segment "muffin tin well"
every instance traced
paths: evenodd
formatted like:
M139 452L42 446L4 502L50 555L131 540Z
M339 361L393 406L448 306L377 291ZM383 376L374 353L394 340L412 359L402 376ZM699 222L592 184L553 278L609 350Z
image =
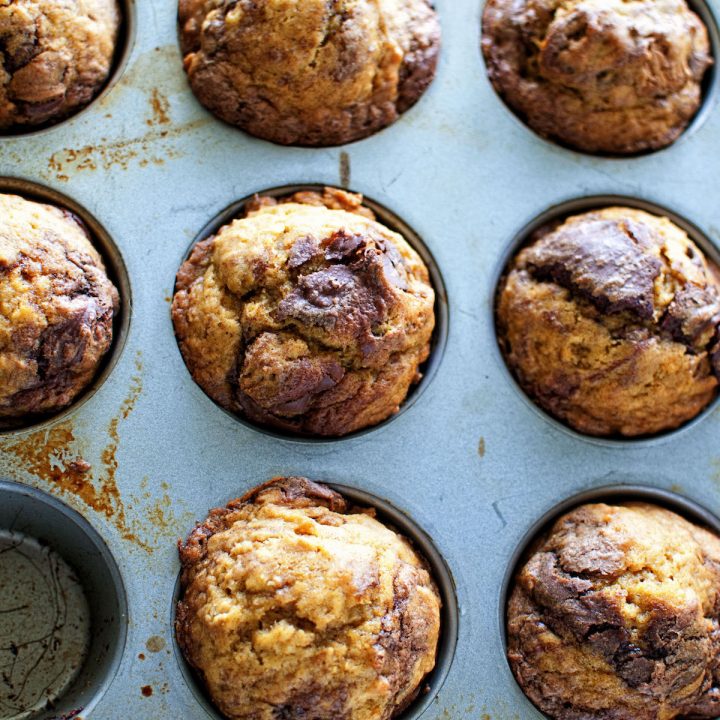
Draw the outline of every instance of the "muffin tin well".
M332 484L374 506L386 503L421 528L452 573L458 633L454 651L443 651L430 692L413 711L422 720L515 720L535 717L505 660L500 597L524 536L548 510L588 490L630 483L690 498L720 516L720 414L717 404L679 431L650 440L607 442L582 437L549 420L516 388L497 347L493 310L497 281L509 257L531 229L549 218L610 202L672 211L671 220L692 222L691 236L714 258L720 238L720 213L713 188L720 187L720 165L716 160L720 121L712 83L694 126L666 150L632 158L604 158L570 152L529 132L498 99L486 76L478 45L483 2L476 0L435 0L444 33L438 76L419 103L393 125L367 139L339 148L313 149L278 146L252 138L214 118L196 102L188 86L177 41L176 0L136 0L131 6L130 48L119 78L83 112L47 130L0 140L0 175L10 179L0 188L69 207L87 222L123 296L123 313L113 352L91 390L67 412L37 426L0 435L0 476L18 490L37 488L80 512L120 566L130 619L114 626L127 643L112 641L112 669L90 677L84 720L168 719L207 720L208 714L175 656L171 604L179 567L176 544L210 508L274 475L301 475ZM238 201L266 188L281 193L310 183L353 189L377 205L382 220L408 237L431 269L439 303L437 343L423 381L396 416L378 428L337 441L308 442L262 432L219 410L190 378L177 346L170 315L175 275L191 242L212 232L238 212ZM71 470L76 457L93 466L84 476ZM80 560L92 574L103 554ZM720 0L706 0L710 12L717 16Z
M702 250L708 260L720 268L720 250L696 225L671 210L652 201L623 195L599 195L571 199L550 207L519 230L507 248L496 271L495 289L492 302L493 320L495 324L495 307L498 289L509 264L518 252L525 246L536 231L562 221L571 216L605 207L622 206L643 210L660 217L666 217L687 233L688 237ZM678 428L653 435L634 438L606 438L583 434L546 412L526 394L505 362L498 341L495 346L500 360L507 371L508 380L531 409L537 412L551 425L584 441L612 447L640 444L650 445L687 430L697 424L717 410L720 405L720 394L698 415Z
M52 680L50 673L62 673L77 662L81 667L67 689L43 710L28 717L44 719L76 717L80 713L87 715L96 707L115 676L123 653L127 630L128 616L124 586L116 562L101 537L83 517L53 497L33 488L0 480L0 531L26 537L50 548L62 558L76 574L89 608L90 618L90 644L83 662L78 660L76 648L65 639L66 649L62 644L62 632L72 636L72 630L58 630L63 624L73 622L72 613L65 611L63 603L69 596L52 572L45 573L38 557L28 550L23 550L34 570L34 575L28 574L27 583L47 584L47 590L38 594L56 607L39 606L31 608L38 629L47 629L56 616L58 621L51 630L51 639L21 638L14 639L37 643L38 650L24 660L28 666L22 669L22 678L26 687L35 685L33 697L41 694L43 686ZM38 678L34 662L39 661L46 652L44 642L54 642L53 650L59 652L54 665L43 668L43 676ZM0 611L8 611L13 608L0 607ZM18 661L23 661L22 654L17 654ZM2 641L14 640L3 636Z
M76 398L68 407L57 413L35 418L29 423L21 421L4 426L0 423L0 435L10 435L20 432L37 430L51 423L61 420L72 413L95 394L112 372L122 353L128 335L132 306L132 296L130 282L125 264L116 244L102 224L85 208L62 193L42 185L18 178L0 176L0 193L16 194L28 200L45 203L68 210L80 219L89 233L91 242L102 257L108 277L117 289L120 297L120 309L114 319L112 344L102 361L94 379Z
M448 334L449 310L447 293L441 272L430 250L414 230L392 211L370 198L364 197L363 204L374 212L378 221L390 229L400 234L418 254L426 265L435 294L435 326L431 340L430 357L419 367L423 377L420 382L410 387L407 397L401 405L399 412L379 424L339 437L313 437L285 432L255 423L216 404L218 408L237 421L267 435L310 444L335 442L370 433L380 429L411 408L433 379L442 361ZM215 234L223 227L243 215L245 205L256 196L279 198L286 197L300 191L316 191L322 193L325 185L314 183L283 186L260 190L234 202L211 220L199 231L183 257L183 262L188 258L197 243Z
M0 144L6 139L11 142L16 139L25 136L36 136L43 135L83 115L94 105L102 100L112 89L122 76L126 68L133 49L136 29L136 13L134 0L116 0L121 14L121 20L112 64L108 78L99 91L88 104L65 117L58 120L34 126L30 126L6 130L0 130Z
M515 576L530 552L534 542L543 532L547 531L560 516L581 505L592 503L605 503L609 504L639 501L661 506L678 514L693 523L710 530L720 535L720 518L692 499L674 492L642 485L620 483L586 490L562 501L544 513L528 528L511 557L503 582L502 589L499 598L498 631L503 640L503 647L507 649L506 611ZM525 707L522 711L522 717L537 718L547 717L532 704L529 699L525 698ZM508 672L513 676L508 664Z
M441 632L439 640L436 667L425 680L418 697L398 718L398 720L418 720L432 704L443 685L452 665L457 641L459 612L454 581L451 570L427 533L409 517L390 503L365 491L353 487L331 483L325 483L355 505L376 510L378 520L410 540L415 550L426 559L438 588L442 602L441 615ZM213 705L196 674L184 658L175 638L173 636L173 646L175 658L185 681L191 689L198 703L212 720L224 720L222 716ZM180 578L178 574L173 594L168 623L172 625L175 619L175 609L181 593Z

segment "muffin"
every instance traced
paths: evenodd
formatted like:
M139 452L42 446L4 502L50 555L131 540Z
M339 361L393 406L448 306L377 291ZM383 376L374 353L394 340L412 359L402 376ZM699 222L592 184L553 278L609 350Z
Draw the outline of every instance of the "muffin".
M360 140L392 123L419 99L434 78L440 46L440 26L429 0L306 0L300 4L275 0L231 2L223 0L179 0L179 17L181 48L190 85L200 102L218 117L258 137L282 144L329 146Z
M256 423L293 433L338 436L376 424L397 412L411 385L420 379L419 366L427 359L434 325L434 294L425 265L403 238L374 220L359 196L328 188L324 193L302 192L278 202L270 198L257 199L245 216L225 226L214 236L197 244L177 274L172 314L180 350L195 381L219 405Z
M498 339L508 364L523 389L543 409L580 432L598 436L644 436L676 428L700 413L717 396L720 373L720 272L682 230L667 219L626 207L610 207L571 217L557 227L541 229L511 262L500 284L496 309Z
M548 717L560 720L672 720L720 717L720 538L665 509L644 503L626 503L616 506L593 504L582 506L561 517L538 543L517 575L507 609L508 656L517 681L531 701Z
M76 112L89 103L107 81L112 65L120 22L120 13L115 0L85 0L79 3L60 0L14 0L0 3L0 130L22 129L58 121Z
M309 718L319 720L388 720L400 714L418 694L425 676L434 668L440 625L440 597L424 560L417 555L407 540L375 519L372 510L350 507L337 492L303 478L276 478L212 513L180 546L182 595L177 605L176 634L182 653L202 679L213 702L224 715L235 720L276 720L280 718Z
M502 99L537 133L572 148L591 153L627 154L659 149L671 143L681 134L700 107L703 75L712 62L707 30L699 17L688 9L685 0L567 0L488 0L483 17L482 47L490 79Z
M0 425L16 424L22 420L58 411L68 406L91 382L113 339L113 319L119 308L118 292L106 275L102 259L91 243L88 232L82 223L68 211L7 194L0 194Z

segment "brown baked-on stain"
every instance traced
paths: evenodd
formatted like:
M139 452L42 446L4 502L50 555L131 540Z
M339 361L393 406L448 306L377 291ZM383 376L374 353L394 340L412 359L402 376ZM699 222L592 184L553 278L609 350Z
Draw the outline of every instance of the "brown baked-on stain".
M152 117L146 121L149 126L158 125L165 125L171 122L169 115L170 106L169 101L157 88L152 88L150 96L150 105L153 113Z
M117 416L110 421L108 428L109 441L100 454L100 467L95 472L92 466L78 454L78 445L71 420L67 420L48 428L31 433L18 442L0 443L0 448L18 459L29 473L52 485L64 494L72 495L113 523L123 539L130 541L150 553L149 545L132 532L127 517L126 510L116 482L117 460L115 456L120 440L118 430L120 421L126 419L132 411L142 391L141 364L139 352L135 362L138 373L132 378L129 394L121 405Z
M486 442L484 437L481 437L478 444L478 454L482 459L485 455L486 451Z
M137 657L138 657L139 660L143 661L147 658L146 657L143 653L139 653Z
M166 646L166 640L160 636L155 635L149 638L146 643L146 647L150 652L155 653L161 652Z
M134 160L143 168L151 163L158 165L164 164L165 160L180 157L182 153L179 149L167 147L151 147L152 143L176 138L212 122L211 118L201 118L172 128L154 129L141 136L125 140L109 141L96 146L88 145L78 148L67 148L54 152L48 160L48 171L42 173L45 177L65 182L69 181L72 174L83 171L93 171L98 169L109 170L115 168L126 170Z
M150 697L153 695L153 691L152 686L148 685L141 687L141 694L145 697Z
M349 189L351 178L351 170L350 157L348 153L342 150L339 157L339 167L340 185L345 189Z

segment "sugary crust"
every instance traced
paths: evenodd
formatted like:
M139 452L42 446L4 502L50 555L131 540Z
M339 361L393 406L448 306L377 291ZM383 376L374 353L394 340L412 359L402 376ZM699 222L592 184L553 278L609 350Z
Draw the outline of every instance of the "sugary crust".
M579 431L594 435L647 435L675 428L699 414L716 396L720 374L720 274L682 230L668 220L637 210L616 206L572 217L553 230L548 228L514 258L500 286L496 307L498 338L509 365L525 391L546 410Z
M507 610L508 654L516 678L527 695L547 716L559 720L672 720L720 717L720 538L665 509L643 503L629 503L618 506L596 504L583 506L562 517L536 547L516 577Z
M342 497L325 486L300 478L276 478L212 513L179 547L182 566L182 595L177 609L176 632L184 656L201 676L215 705L228 717L237 720L277 720L281 718L328 720L388 720L399 715L418 694L424 677L433 669L440 627L440 597L426 565L404 538L378 522L370 511L350 507Z
M268 199L256 201L248 215L222 228L217 235L198 244L178 272L173 303L173 319L180 348L192 376L208 395L225 408L264 425L303 434L342 435L380 422L397 411L412 384L420 379L419 367L428 357L434 322L434 295L425 265L403 238L367 216L360 197L329 189L324 196L304 193L280 204ZM359 212L328 208L339 205Z
M585 152L626 154L661 148L673 142L686 127L700 106L702 77L712 61L707 31L699 17L689 10L684 0L488 0L484 11L482 47L490 80L509 106L538 133Z
M91 381L111 344L113 335L113 318L119 307L119 295L106 274L102 260L92 245L85 227L70 213L56 207L29 201L13 195L0 194L0 419L20 418L54 412L66 407Z
M112 65L121 17L116 0L75 0L68 2L53 0L0 0L0 131L40 125L59 120L77 111L89 103L107 80Z
M226 0L179 0L180 35L185 67L193 91L204 106L222 119L258 137L279 143L313 146L338 145L363 138L388 125L418 100L434 78L440 46L440 25L429 0L311 0L289 4L280 0L230 2Z

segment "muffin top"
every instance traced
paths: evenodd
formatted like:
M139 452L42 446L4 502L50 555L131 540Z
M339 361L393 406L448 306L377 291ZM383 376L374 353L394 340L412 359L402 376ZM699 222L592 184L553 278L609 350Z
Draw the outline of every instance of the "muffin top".
M66 210L26 200L14 195L0 194L0 419L19 418L58 411L71 403L93 378L103 356L112 343L113 318L119 307L119 297L116 289L108 278L101 258L90 242L87 230L77 218Z
M305 0L301 3L288 3L282 0L228 2L223 0L179 0L179 17L184 64L193 91L203 105L222 119L258 137L279 143L317 146L342 144L363 138L392 123L419 99L434 77L440 45L440 24L429 0Z
M120 22L120 13L115 0L14 0L0 3L0 131L40 125L59 120L77 111L90 102L105 82L111 69Z
M667 219L629 208L611 207L571 217L557 227L541 229L511 263L500 284L496 310L498 338L507 361L522 387L541 407L580 432L603 436L621 435L630 436L646 435L672 429L694 417L716 397L720 375L720 272L680 228Z
M330 189L323 194L300 193L281 203L266 197L250 207L247 216L221 228L217 235L197 244L178 272L172 311L177 338L186 363L195 381L220 405L255 422L291 432L338 436L378 423L396 412L413 382L419 380L418 366L428 357L434 322L434 295L425 265L401 236L372 219L370 211L360 205L362 197Z
M440 620L440 598L426 565L404 538L378 521L370 510L349 507L343 498L329 488L302 478L276 478L212 513L180 546L182 595L177 607L176 634L184 655L204 681L213 701L225 716L239 720L269 720L312 717L316 720L387 720L396 716L414 699L426 674L434 667Z
M557 720L672 720L676 718L717 718L720 714L720 538L669 511L646 503L625 503L617 506L598 504L584 505L561 517L538 543L516 577L507 612L508 654L516 679L530 699L548 716Z
M626 154L661 148L676 140L700 107L702 75L712 62L707 31L699 17L689 10L684 0L488 0L484 13L482 46L490 79L500 95L536 132L570 147L587 152Z

